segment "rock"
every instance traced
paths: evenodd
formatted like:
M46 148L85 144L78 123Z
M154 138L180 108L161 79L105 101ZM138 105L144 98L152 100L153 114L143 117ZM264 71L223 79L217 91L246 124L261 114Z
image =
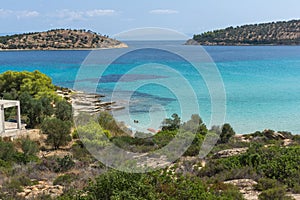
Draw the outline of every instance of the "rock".
M27 196L32 190L30 189L29 189L24 189L24 194L25 192Z
M192 39L190 39L186 41L185 45L199 45L201 44L196 41Z
M296 200L300 200L300 194L290 194L286 195L289 196L295 199Z
M30 186L24 187L24 192L18 193L19 196L24 197L27 199L33 199L38 196L44 194L50 194L51 197L54 198L63 194L63 187L59 185L56 185L54 186L49 183L45 181L39 181L39 184L32 186Z
M235 180L226 181L223 183L228 184L232 184L238 187L240 191L243 195L246 200L258 200L258 195L261 193L257 191L255 191L253 186L257 184L257 182L251 179L237 179Z
M215 153L214 157L219 158L224 158L233 156L242 154L247 152L248 148L246 147L244 148L236 148L223 150L216 153Z
M18 193L19 196L24 197L27 195L25 192L22 192Z

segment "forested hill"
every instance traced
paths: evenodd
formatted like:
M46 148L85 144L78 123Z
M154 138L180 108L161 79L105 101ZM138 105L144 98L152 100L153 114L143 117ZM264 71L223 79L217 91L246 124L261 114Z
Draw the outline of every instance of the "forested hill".
M192 36L194 38L189 40L185 43L188 45L197 45L195 44L204 45L300 45L300 20L293 20L285 22L285 21L257 24L239 26L235 27L229 27L225 29L215 30Z
M127 47L127 45L119 41L110 38L104 35L104 36L91 31L82 30L60 29L55 29L44 32L40 32L19 34L4 36L0 36L0 50L12 49L17 50L33 50L72 49L81 49L104 48L118 48Z

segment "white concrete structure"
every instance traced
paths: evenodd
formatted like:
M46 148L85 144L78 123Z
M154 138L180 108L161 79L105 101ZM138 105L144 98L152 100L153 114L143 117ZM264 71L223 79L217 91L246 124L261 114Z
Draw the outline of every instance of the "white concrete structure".
M20 103L19 101L7 100L0 100L0 134L3 135L1 134L5 133L5 118L4 111L5 113L5 108L16 107L17 107L17 129L20 130L22 129L21 120L21 114Z

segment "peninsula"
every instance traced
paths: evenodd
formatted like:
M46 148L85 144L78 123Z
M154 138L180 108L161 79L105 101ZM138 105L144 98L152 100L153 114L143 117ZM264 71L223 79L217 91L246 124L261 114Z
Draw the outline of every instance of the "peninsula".
M128 45L117 40L109 38L108 36L95 33L95 32L83 30L59 29L54 29L48 31L42 32L28 33L3 36L0 37L0 50L46 50L71 49L69 50L78 49L84 49L107 48L124 48Z
M210 31L200 34L194 35L193 39L187 40L186 45L249 45L300 45L300 20L292 20L290 21L285 21L266 23L247 25L232 27L232 26L227 28L218 30Z

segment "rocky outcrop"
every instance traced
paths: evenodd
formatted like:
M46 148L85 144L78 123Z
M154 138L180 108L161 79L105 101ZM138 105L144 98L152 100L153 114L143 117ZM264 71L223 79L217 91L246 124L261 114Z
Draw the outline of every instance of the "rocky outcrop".
M29 186L27 186L23 188L23 192L18 193L19 196L24 198L27 199L35 199L40 196L43 195L49 195L53 198L54 198L63 194L63 187L59 185L52 185L51 183L44 181L39 181L37 185Z
M224 182L226 184L232 184L239 188L240 191L243 195L246 200L258 200L258 194L259 196L260 192L254 190L254 185L258 184L257 183L257 182L251 179L235 179L237 180L232 180Z
M86 93L78 91L72 91L68 89L64 91L62 90L57 90L56 93L60 96L67 100L68 100L68 102L72 104L74 117L75 116L76 116L81 112L92 114L95 114L104 111L118 110L126 108L124 106L116 105L116 102L111 101L109 102L105 102L100 99L105 96L104 95L88 93Z
M193 39L190 39L186 41L185 45L200 45L200 43Z
M63 29L57 29L44 32L29 33L23 34L19 34L8 36L4 36L0 37L0 50L42 50L71 49L83 49L106 48L124 48L128 46L126 44L114 39L112 39L107 36L103 36L92 31Z
M215 158L223 158L239 155L247 152L248 148L246 147L244 148L236 148L223 150L216 153L214 155Z

